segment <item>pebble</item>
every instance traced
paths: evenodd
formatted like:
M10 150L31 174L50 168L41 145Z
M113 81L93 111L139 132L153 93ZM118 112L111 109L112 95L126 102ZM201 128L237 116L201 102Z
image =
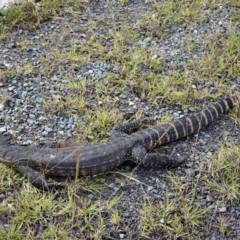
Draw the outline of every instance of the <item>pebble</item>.
M6 132L7 128L4 126L2 127L0 127L0 133L2 133Z
M88 197L88 198L92 200L93 198L94 200L94 195L93 194L89 194Z
M110 188L115 189L116 185L113 183L112 183L107 186Z
M206 200L207 202L211 202L213 200L211 196L207 195Z
M122 239L126 236L124 234L119 234L120 239Z
M227 210L227 208L225 207L221 207L220 209L219 207L219 212L222 213L226 212Z
M161 224L164 224L165 223L165 219L163 218L161 218L160 221Z
M148 186L147 189L148 192L154 189L154 187L152 186Z
M53 129L51 128L46 126L45 129L46 133L47 131L48 133L53 131Z

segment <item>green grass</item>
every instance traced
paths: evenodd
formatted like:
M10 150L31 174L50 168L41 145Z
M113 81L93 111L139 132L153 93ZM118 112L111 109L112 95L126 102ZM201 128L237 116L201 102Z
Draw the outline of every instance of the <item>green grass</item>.
M103 108L98 108L95 112L87 111L85 114L83 123L79 123L79 127L81 132L83 133L79 135L79 137L74 141L79 142L88 142L99 143L99 139L101 142L105 142L109 141L110 137L110 132L115 125L120 121L119 116L115 111L108 111Z
M240 154L239 147L233 144L228 144L228 146L223 146L220 148L218 156L212 159L208 166L207 170L210 176L206 180L208 186L210 190L212 196L216 198L223 203L228 203L232 204L238 200L240 196L240 176L239 172L240 170L239 166Z
M82 4L88 1L80 0L76 1L70 0L65 1L59 0L55 0L51 1L47 0L43 0L37 5L30 1L22 0L17 0L17 4L13 3L10 3L10 7L3 11L2 12L3 16L0 22L1 25L6 25L11 28L23 28L32 29L40 27L41 23L51 18L55 15L63 13L61 9L65 7L66 8L68 7L74 9L74 10L79 9L84 5Z
M11 36L11 30L16 28L32 30L35 29L40 28L43 23L57 15L72 14L76 11L80 10L88 0L69 0L65 1L61 0L43 0L36 5L32 1L24 0L16 0L16 3L10 3L7 9L1 11L0 20L0 41L1 41Z
M0 76L3 82L5 82L9 80L7 79L12 79L17 73L17 71L15 69L11 70L10 70L6 69L8 70L3 70L0 72Z
M191 24L203 21L204 19L204 15L203 15L201 10L203 9L204 5L204 1L198 0L194 1L178 0L176 1L166 1L162 3L154 3L153 6L156 10L162 20L162 24L167 25L170 21L170 23L178 25L184 23L191 26Z
M190 73L191 70L191 75L196 75L196 81L203 79L209 82L209 79L218 85L222 86L222 90L225 91L227 90L227 82L239 76L239 63L238 59L240 55L240 48L239 37L235 31L234 31L227 34L226 37L217 35L213 39L209 39L207 53L202 56L201 58L194 61L190 61L187 68ZM223 84L226 84L225 88L224 88Z
M70 115L83 112L86 106L86 104L84 98L78 95L74 95L74 96L70 94L69 96L65 96L63 99L60 95L53 95L54 101L52 99L49 101L48 101L46 96L45 99L42 104L45 111L52 113L57 113L61 112L61 114L65 114Z
M170 235L172 239L180 239L178 238L188 239L192 237L199 237L201 229L203 226L203 222L202 220L206 211L200 207L196 207L193 202L195 200L189 196L187 197L183 197L175 201L169 198L166 193L165 199L155 204L147 202L142 203L141 209L139 213L140 219L141 235L145 237L154 238L158 236L162 236L167 239Z
M237 0L227 0L226 2L231 6L240 7L240 2Z
M69 186L68 190L61 192L48 192L44 193L31 186L26 180L20 179L16 182L16 176L11 180L13 172L1 165L2 174L0 179L1 193L10 189L14 186L16 190L13 195L9 195L0 205L0 213L2 217L3 214L11 216L9 228L0 227L0 239L34 239L37 230L35 226L40 225L44 226L41 236L42 239L48 239L73 237L80 232L88 234L91 239L97 239L108 235L106 228L109 221L113 222L116 226L120 224L121 220L116 207L119 201L119 197L110 196L108 200L104 201L96 200L91 200L86 197L79 196L77 192L81 188L84 194L85 190L90 193L97 194L106 186L97 179L91 179L88 177L76 180L75 185ZM19 182L23 183L20 191L18 191ZM76 191L76 185L78 190Z

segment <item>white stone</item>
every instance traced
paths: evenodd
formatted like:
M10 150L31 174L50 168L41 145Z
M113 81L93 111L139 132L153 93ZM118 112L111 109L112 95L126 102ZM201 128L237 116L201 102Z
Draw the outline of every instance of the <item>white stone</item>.
M2 9L6 9L7 8L9 3L11 2L15 2L15 0L0 0L0 11Z
M4 126L0 128L0 133L6 132L6 127Z
M0 9L2 9L6 7L7 7L7 6L9 2L13 2L13 0L1 0L0 3Z
M164 224L165 223L165 219L163 218L161 218L160 221L161 224Z

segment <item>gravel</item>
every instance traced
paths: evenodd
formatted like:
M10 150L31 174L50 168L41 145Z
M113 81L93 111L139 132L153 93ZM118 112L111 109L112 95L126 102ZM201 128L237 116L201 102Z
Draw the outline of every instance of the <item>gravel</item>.
M78 64L72 65L67 61L58 63L57 55L51 55L51 61L58 64L57 69L52 76L47 76L41 73L42 60L50 56L51 47L56 46L61 52L67 52L71 47L72 42L83 43L89 38L88 23L92 24L94 32L90 33L100 38L107 32L111 31L109 25L98 27L99 19L103 19L109 22L113 20L106 1L99 0L91 2L83 13L79 14L79 19L74 19L70 16L62 18L55 18L44 24L41 28L32 32L20 29L13 32L12 38L0 44L0 70L11 70L22 69L6 80L0 78L0 132L8 132L15 136L17 144L23 145L42 144L79 135L77 126L80 121L84 123L83 115L74 114L70 116L66 114L51 113L43 109L46 102L54 102L58 99L64 99L69 93L66 84L69 75L80 80L85 78L93 89L96 83L100 82L110 73L114 73L115 67L113 63L93 58L85 65ZM143 46L153 52L153 58L161 57L163 65L159 78L177 71L181 74L185 71L184 67L189 59L197 59L206 53L207 45L207 39L211 39L216 33L226 34L229 30L230 15L233 10L231 6L216 4L216 9L210 9L206 8L205 13L208 17L200 24L195 24L188 30L183 26L169 26L165 31L167 37L161 38L148 34L144 31L140 31L140 35L136 42L136 47ZM112 194L118 191L122 196L119 205L119 211L127 230L123 233L114 228L113 239L138 239L138 209L141 199L147 199L153 201L164 199L164 195L169 184L162 176L167 172L163 170L147 169L139 166L134 173L134 177L144 184L140 189L138 183L131 183L130 187L120 186L115 180L115 175L108 176L105 180L109 188L102 193L102 197L106 199ZM203 164L204 159L210 159L223 141L223 134L218 130L223 129L228 133L228 138L239 143L239 136L232 122L226 117L224 117L213 126L195 136L186 140L179 141L177 148L197 161L202 160L199 164ZM118 110L122 114L142 110L146 116L152 116L156 118L171 113L177 118L195 111L193 107L183 111L176 106L163 105L158 108L154 107L143 101L133 93L127 91L118 95L121 103ZM112 5L117 28L124 24L123 19L128 13L129 25L134 27L143 13L152 12L150 1L132 1L125 7L120 7L113 1ZM240 208L238 204L234 207L223 207L218 209L219 213L224 213L229 222L232 235L224 239L234 239L240 235L239 222ZM173 170L173 174L180 174L196 176L196 172L187 163L180 169ZM201 192L199 196L202 206L209 206L214 200L205 192ZM202 89L207 88L211 93L217 90L214 83L202 86L195 83L190 84L192 89ZM223 239L216 231L210 231L201 239ZM124 172L131 172L136 166L128 163L118 168ZM90 92L88 99L90 106L100 104ZM27 74L28 69L19 68L29 63L34 70L34 74ZM196 46L194 52L188 51L186 42L192 42ZM231 86L237 90L239 86L239 79L231 81ZM194 144L197 138L204 143L199 149ZM111 40L105 40L105 46L110 48L112 44ZM96 198L92 193L87 196L91 201ZM27 43L27 47L19 47L25 42ZM164 223L165 219L161 218L159 222ZM170 193L169 198L175 198ZM71 23L71 28L66 27Z
M44 98L49 102L55 101L57 97L64 100L64 96L68 95L68 90L65 88L68 71L77 79L87 79L93 85L105 78L109 72L114 72L114 66L108 62L92 59L89 63L84 66L65 66L60 64L57 72L51 78L47 78L39 73L38 76L26 75L21 71L7 81L1 83L0 93L7 94L7 103L0 102L1 106L5 105L4 110L1 111L2 118L10 119L5 125L9 132L15 136L19 136L17 143L24 146L28 142L51 139L55 141L61 137L60 133L64 133L65 136L71 137L77 134L75 128L78 122L82 122L82 116L77 116L71 117L54 115L43 110ZM141 32L141 36L137 42L137 46L143 45L148 48L154 50L153 59L160 56L163 60L163 71L159 77L163 76L177 70L180 74L184 72L184 66L189 59L199 58L206 51L206 36L209 37L217 32L226 33L231 8L222 9L222 6L218 6L218 11L205 10L209 17L203 24L194 26L187 32L181 27L171 26L165 30L172 33L166 38L158 38L146 36L145 32ZM13 33L13 38L0 46L1 58L0 65L1 69L8 70L16 69L25 64L30 63L34 69L42 67L39 58L44 58L46 53L46 49L51 48L51 43L46 41L54 34L61 35L61 31L66 30L64 25L69 19L61 20L57 19L45 24L41 29L31 32L21 29ZM74 39L76 43L86 40L86 34L82 33L82 29L85 29L88 21L96 21L101 17L109 19L109 15L103 13L108 11L108 7L106 3L99 1L90 5L90 10L81 16L82 21L74 26L69 31L69 38ZM135 24L143 10L152 11L148 4L141 4L134 2L127 7L123 8L116 8L121 17L128 9L131 17L130 26ZM128 93L120 96L123 99L128 99L127 103L132 112L136 109L144 109L144 113L148 116L150 111L154 111L154 115L158 117L159 113L156 109L149 109L146 103L142 103L137 97ZM196 51L192 53L182 49L186 41L192 41L196 46ZM64 42L64 36L59 43L61 50L67 52L71 45L68 41ZM26 39L32 45L22 50L19 49L16 44ZM98 32L93 32L97 36L102 36L107 30L103 28ZM180 111L173 112L175 117L182 116ZM192 89L198 88L195 84L191 84ZM55 61L55 56L52 56L52 60ZM111 41L105 43L111 45ZM103 8L103 12L98 11ZM117 24L122 24L120 20ZM47 97L42 95L46 93Z

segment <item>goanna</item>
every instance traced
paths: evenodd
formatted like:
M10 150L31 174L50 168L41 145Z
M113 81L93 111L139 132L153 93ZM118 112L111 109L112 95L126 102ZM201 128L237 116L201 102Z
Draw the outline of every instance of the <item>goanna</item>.
M96 145L78 146L73 146L61 148L39 148L32 146L28 146L8 145L6 139L2 134L0 137L0 162L11 167L29 180L35 187L46 189L53 186L64 186L64 183L47 183L45 176L77 176L94 175L115 168L127 160L131 160L139 164L152 167L177 167L184 161L168 155L154 152L150 152L157 146L162 145L189 135L198 133L202 128L206 126L239 103L240 97L234 97L229 97L207 107L202 111L187 117L181 117L169 123L149 128L129 134L133 129L139 129L144 120L139 120L125 124L120 125L116 128L112 130L112 140L108 143Z

